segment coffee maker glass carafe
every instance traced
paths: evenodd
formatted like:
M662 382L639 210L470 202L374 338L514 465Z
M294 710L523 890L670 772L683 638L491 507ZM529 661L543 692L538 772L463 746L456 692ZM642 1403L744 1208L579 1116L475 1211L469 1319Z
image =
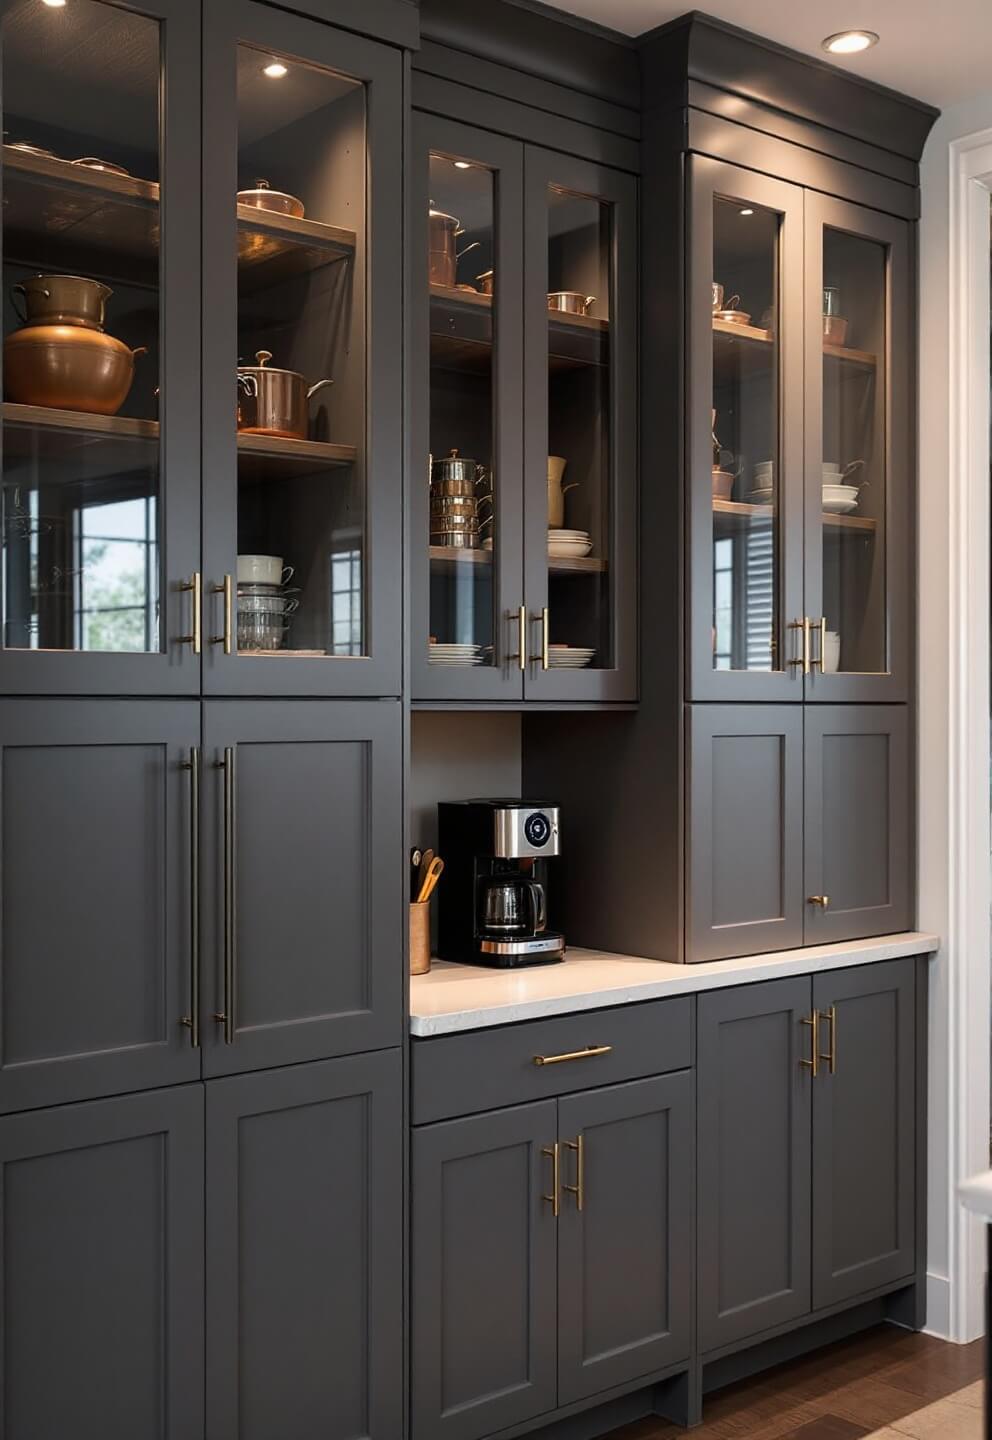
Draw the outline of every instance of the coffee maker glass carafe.
M478 910L482 931L498 935L539 935L546 929L546 905L544 888L538 881L518 875L495 874L481 877L479 882Z

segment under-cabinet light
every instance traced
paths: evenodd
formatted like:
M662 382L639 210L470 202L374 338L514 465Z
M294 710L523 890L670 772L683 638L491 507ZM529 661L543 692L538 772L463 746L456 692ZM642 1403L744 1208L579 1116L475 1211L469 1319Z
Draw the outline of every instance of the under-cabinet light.
M288 67L281 62L275 61L263 67L263 74L270 78L282 78L286 76L288 72Z
M752 216L754 212L753 208L745 207L740 210L740 216Z
M50 8L64 8L68 0L43 0L43 3Z
M461 170L465 170L472 168L471 163L463 160L457 160L453 162L455 167Z
M879 42L879 34L868 30L848 30L833 34L825 38L822 42L822 48L828 53L844 55L858 53L871 47Z

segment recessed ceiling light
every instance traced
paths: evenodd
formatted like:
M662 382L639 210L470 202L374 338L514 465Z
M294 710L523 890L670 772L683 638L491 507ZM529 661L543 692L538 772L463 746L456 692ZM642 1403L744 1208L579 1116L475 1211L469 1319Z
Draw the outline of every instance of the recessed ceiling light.
M739 212L741 216L752 216L754 212L753 208L742 208Z
M868 30L849 30L833 34L825 38L822 42L822 47L827 53L844 55L858 53L875 45L879 40L879 34Z
M462 160L457 160L453 162L455 167L462 170L472 168L470 162Z
M50 8L64 8L66 4L66 0L43 0L43 3Z
M288 74L288 68L285 64L275 61L263 67L263 74L270 78L282 78Z

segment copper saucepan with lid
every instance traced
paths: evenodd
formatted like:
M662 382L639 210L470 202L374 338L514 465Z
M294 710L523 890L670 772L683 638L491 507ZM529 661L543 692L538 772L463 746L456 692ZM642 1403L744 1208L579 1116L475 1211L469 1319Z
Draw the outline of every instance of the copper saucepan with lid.
M271 352L261 350L256 353L257 364L252 366L239 365L237 371L237 427L239 431L305 440L308 435L308 403L315 394L334 383L332 379L321 379L308 387L306 379L301 373L270 366Z
M304 218L305 210L304 202L291 194L273 189L267 180L258 177L254 183L254 188L239 190L236 197L238 204L260 210L289 216L299 219Z

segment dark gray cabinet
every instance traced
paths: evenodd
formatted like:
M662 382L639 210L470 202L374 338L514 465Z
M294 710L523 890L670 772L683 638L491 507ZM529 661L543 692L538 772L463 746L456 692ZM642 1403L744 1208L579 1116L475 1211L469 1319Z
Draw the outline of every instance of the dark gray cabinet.
M402 966L406 901L398 858L402 850L400 705L390 701L316 702L217 702L204 707L203 902L202 1024L205 1074L214 1075L397 1045L402 1033Z
M307 1440L318 1435L329 1440L398 1440L402 1432L402 1061L397 1050L206 1082L207 1175L207 1431L213 1440Z
M711 1351L808 1314L811 1303L811 1134L812 1037L810 979L803 977L720 991L699 996L697 1066L699 1151L697 1165L698 1340L701 1351Z
M803 711L797 706L695 705L688 709L686 958L699 962L803 944L802 848L803 832Z
M912 924L911 766L908 710L902 706L723 705L689 706L686 959L701 961L896 932Z
M558 1404L568 1405L684 1359L690 1350L691 1251L688 1242L692 1230L690 1178L694 1161L692 1072L683 1072L581 1093L561 1099L558 1106L559 1160L563 1190L558 1240Z
M825 1309L913 1281L917 1263L917 1130L921 1095L917 1007L921 1002L915 957L703 994L698 1001L698 1246L698 1338L701 1352L719 1352Z
M412 1236L413 1430L415 1440L447 1436L470 1440L583 1400L686 1360L690 1350L693 1127L692 1073L683 1071L416 1128L413 1141Z
M900 960L813 976L813 1001L818 1017L820 1064L813 1090L813 1306L830 1306L912 1274L916 1263L916 1063L915 1042L917 997L912 960Z
M805 943L822 943L898 931L912 924L912 778L908 709L902 706L808 706L805 710L805 812L804 827Z
M7 1440L73 1435L85 1440L187 1440L203 1434L203 1091L199 1084L6 1117L0 1120L4 1325L1 1429Z
M191 758L200 743L200 705L187 701L11 700L0 701L0 842L2 846L2 943L0 947L0 1001L4 1018L0 1059L0 1110L9 1111L198 1078L201 1064L190 1025L195 964L196 843Z
M415 1440L472 1440L554 1409L556 1398L556 1164L557 1120L555 1100L547 1101L423 1127L414 1132L412 1150L412 1432Z

